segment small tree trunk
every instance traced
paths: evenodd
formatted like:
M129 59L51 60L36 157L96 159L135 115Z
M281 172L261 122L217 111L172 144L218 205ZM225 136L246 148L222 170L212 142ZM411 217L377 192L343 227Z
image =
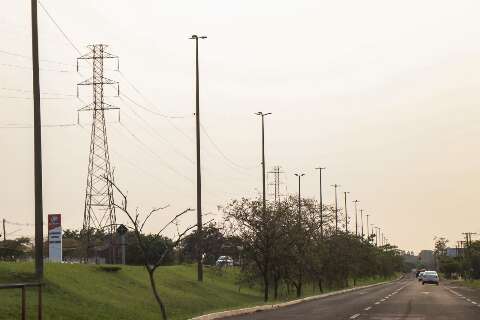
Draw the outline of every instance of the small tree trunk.
M322 280L321 277L318 281L318 286L321 293L325 292L323 290Z
M166 311L164 304L159 295L157 290L156 285L154 278L154 271L147 268L147 269L149 276L151 287L154 295L157 302L160 307L163 320L167 320L167 316Z
M266 302L268 301L269 293L269 284L268 275L266 272L264 275L264 301Z
M275 276L274 279L274 299L277 300L278 298L278 289L279 281L279 277Z
M297 298L300 298L302 293L302 282L298 282L300 283L296 286L296 294Z

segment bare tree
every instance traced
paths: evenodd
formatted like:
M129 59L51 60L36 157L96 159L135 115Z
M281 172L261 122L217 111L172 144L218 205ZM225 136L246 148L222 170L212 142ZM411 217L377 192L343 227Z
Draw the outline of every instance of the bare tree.
M171 248L167 247L163 253L159 257L149 254L149 249L142 235L143 228L149 219L156 213L167 208L169 206L154 208L148 213L143 220L140 218L140 214L137 209L133 216L128 210L127 205L127 197L114 182L110 181L112 185L121 195L123 199L122 205L114 204L116 208L117 208L126 214L132 225L130 228L134 233L137 240L143 256L143 263L148 273L151 287L154 297L160 308L163 320L167 320L167 315L164 303L158 292L154 275L156 270L160 266L171 249L176 247L187 233L196 227L196 224L188 227L182 231L178 229L176 237L173 241L173 245ZM170 226L177 223L179 218L185 214L193 210L189 208L174 216L170 221L161 228L157 235L160 235Z

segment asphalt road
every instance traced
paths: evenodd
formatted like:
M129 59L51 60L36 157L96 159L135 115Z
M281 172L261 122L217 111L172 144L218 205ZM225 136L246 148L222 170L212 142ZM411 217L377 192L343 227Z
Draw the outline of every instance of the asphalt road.
M230 320L268 320L272 319L279 320L295 319L310 320L368 319L373 320L474 320L480 319L480 300L447 285L423 285L411 276L392 283L361 290L295 305L270 311L263 311L248 315L228 318Z

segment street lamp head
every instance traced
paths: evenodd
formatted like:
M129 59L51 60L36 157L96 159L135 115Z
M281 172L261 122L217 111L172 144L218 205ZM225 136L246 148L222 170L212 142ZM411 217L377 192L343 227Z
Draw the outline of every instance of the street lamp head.
M301 177L305 175L305 173L295 173L294 175L298 177Z
M198 36L194 34L195 35L193 35L188 39L205 39L208 37L204 36Z
M314 169L319 170L324 170L327 168L325 167L317 167Z

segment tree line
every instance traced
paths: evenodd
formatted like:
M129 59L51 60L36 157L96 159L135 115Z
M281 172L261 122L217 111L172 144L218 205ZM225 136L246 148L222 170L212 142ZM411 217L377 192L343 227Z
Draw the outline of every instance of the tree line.
M443 237L436 240L434 254L435 262L439 271L445 275L445 277L451 279L460 277L464 279L472 279L470 280L480 279L480 240L472 241L465 241L464 246L456 249L456 254L452 256L447 255L447 248L448 240Z
M239 284L262 287L264 300L277 299L283 294L293 292L298 297L302 296L306 284L314 285L321 293L327 288L340 288L356 284L357 279L376 276L388 277L405 269L402 258L402 252L395 246L388 244L381 246L375 246L375 234L362 236L360 230L356 232L354 223L348 223L354 229L347 232L345 228L346 220L343 212L331 205L324 205L321 211L318 202L313 199L290 196L280 201L267 201L264 212L262 198L251 199L245 198L233 200L224 207L222 220L205 225L200 235L194 230L176 241L162 234L135 233L132 228L126 235L126 263L132 265L145 265L145 261L155 261L162 257L161 265L185 263L194 263L198 252L202 253L205 265L214 265L217 258L222 255L231 256L240 267ZM65 260L81 260L85 253L82 230L66 229L63 235L63 255ZM19 245L15 247L22 257L30 255L32 251L28 239L22 238ZM98 231L89 236L99 245L109 237L102 232ZM0 260L3 252L0 245Z

